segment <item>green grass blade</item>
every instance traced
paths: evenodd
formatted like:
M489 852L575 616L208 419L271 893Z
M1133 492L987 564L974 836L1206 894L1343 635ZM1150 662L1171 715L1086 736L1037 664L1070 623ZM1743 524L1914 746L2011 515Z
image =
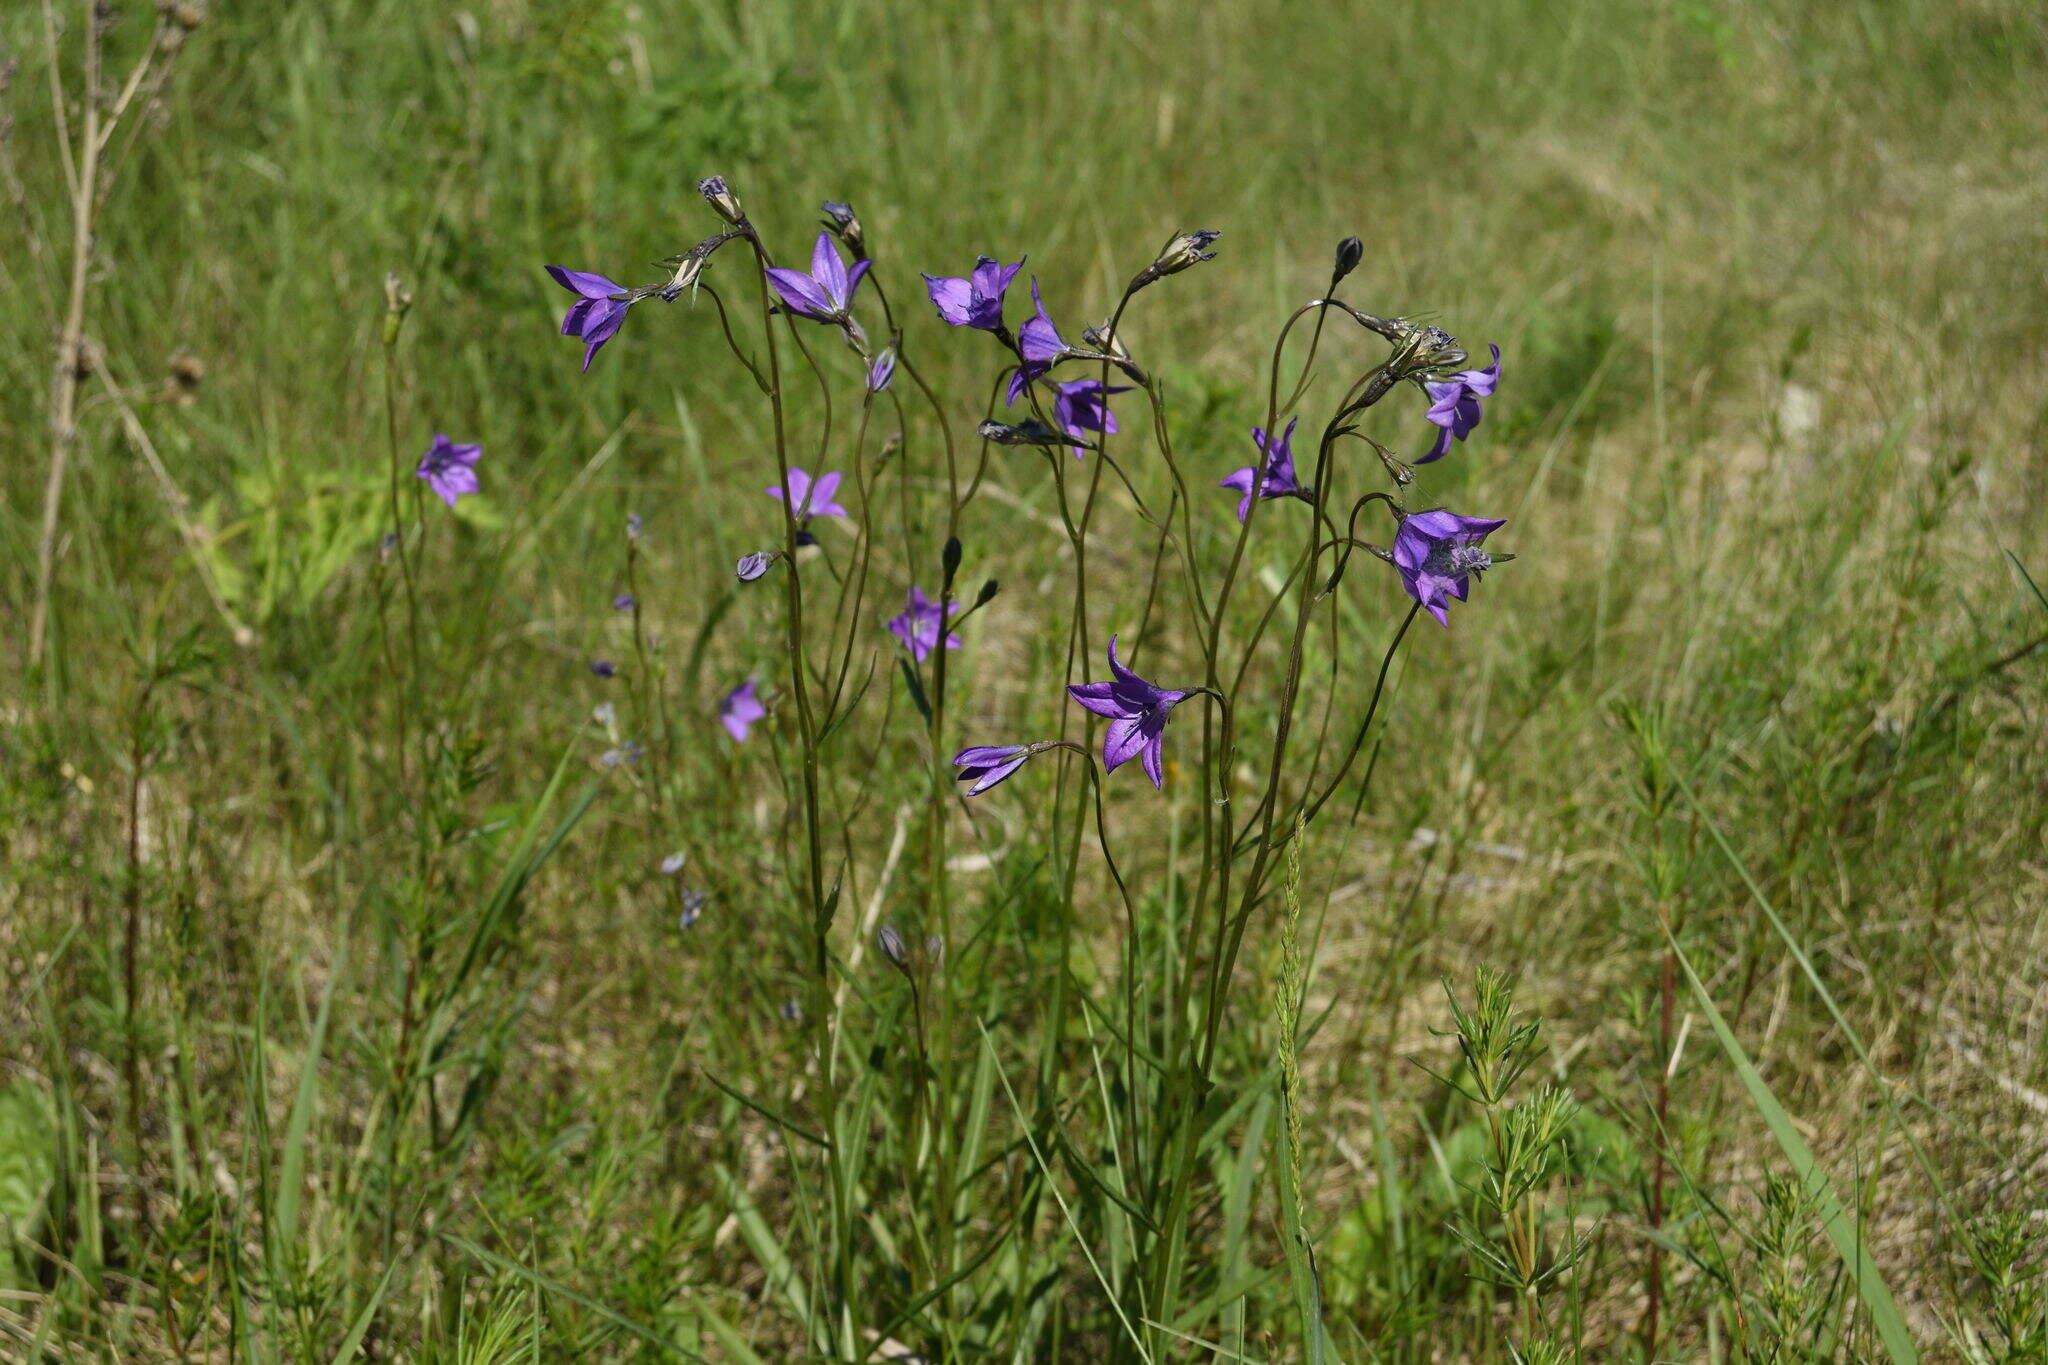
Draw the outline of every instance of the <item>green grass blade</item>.
M1896 1302L1870 1259L1860 1232L1846 1213L1826 1172L1819 1165L1783 1108L1718 1010L1704 984L1675 938L1666 936L1715 1035L1804 1188L1813 1199L1823 1227L1857 1286L1857 1294L1868 1310L1893 1365L1911 1365L1920 1359Z

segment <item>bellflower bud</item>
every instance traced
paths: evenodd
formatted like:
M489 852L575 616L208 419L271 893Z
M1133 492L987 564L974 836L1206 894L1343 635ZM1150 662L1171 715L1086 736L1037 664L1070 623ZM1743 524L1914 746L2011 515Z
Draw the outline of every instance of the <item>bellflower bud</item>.
M736 227L744 224L746 219L743 209L722 176L714 175L698 181L698 190L720 216Z
M1346 237L1337 246L1332 281L1332 288L1355 270L1362 260L1363 244L1356 235Z

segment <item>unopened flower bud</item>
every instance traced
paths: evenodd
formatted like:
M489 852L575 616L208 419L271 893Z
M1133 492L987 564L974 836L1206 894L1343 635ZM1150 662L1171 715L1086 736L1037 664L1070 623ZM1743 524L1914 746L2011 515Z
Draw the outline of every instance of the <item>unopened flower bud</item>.
M1363 252L1363 244L1356 235L1347 237L1338 244L1331 283L1333 287L1355 270L1362 260Z
M962 559L963 547L958 537L949 537L944 546L942 553L942 579L945 589L950 589Z
M719 215L729 223L738 226L746 222L744 211L722 176L714 175L698 181L699 191Z
M977 596L975 604L977 608L991 601L999 593L999 582L995 579L989 579L984 582Z
M900 932L892 925L883 925L877 934L877 945L883 956L900 971L909 974L909 957L907 945Z
M897 366L898 356L894 347L889 347L882 350L875 358L868 369L867 386L870 392L879 394L887 389L892 381Z
M742 557L735 566L735 575L739 582L754 582L763 577L781 552L756 551Z

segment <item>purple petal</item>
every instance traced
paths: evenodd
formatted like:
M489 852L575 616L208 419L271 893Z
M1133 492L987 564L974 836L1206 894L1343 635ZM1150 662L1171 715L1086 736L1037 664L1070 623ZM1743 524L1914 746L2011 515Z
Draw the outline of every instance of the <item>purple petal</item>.
M1160 736L1155 735L1150 738L1141 751L1142 767L1156 789L1163 789L1162 756L1162 741Z
M765 272L769 281L790 311L815 319L829 316L834 310L834 306L814 280L800 271L779 267L770 267Z
M848 274L829 231L821 231L814 244L811 275L818 287L831 302L834 312L844 305L848 292Z
M1016 757L990 769L965 793L969 796L981 794L1014 774L1028 759L1028 753L1021 753Z
M1096 714L1112 718L1129 718L1130 710L1114 694L1114 685L1107 682L1073 685L1067 688L1071 698L1085 709Z
M1106 727L1103 754L1105 772L1112 771L1148 748L1148 741L1141 718L1129 717L1114 720Z
M589 299L598 299L627 292L624 287L599 274L568 269L551 265L544 268L558 284Z
M941 278L924 275L929 296L943 320L954 326L965 325L969 319L973 292L968 281L959 277Z

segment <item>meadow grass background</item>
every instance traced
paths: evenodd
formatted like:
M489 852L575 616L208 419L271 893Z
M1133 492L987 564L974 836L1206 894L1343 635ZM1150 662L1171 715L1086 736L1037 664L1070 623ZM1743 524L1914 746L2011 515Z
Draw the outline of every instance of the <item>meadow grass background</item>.
M2022 1288L1989 1286L1970 1254L1992 1214L2019 1213L2022 1269L2039 1258L2048 1108L2043 729L2047 566L2048 20L2009 3L963 4L332 2L218 4L188 41L105 208L87 314L105 376L88 382L43 667L25 665L65 216L39 8L0 12L17 193L0 274L0 612L0 1195L18 1240L0 1277L0 1357L325 1360L356 1339L380 1359L661 1358L660 1340L719 1359L798 1357L804 1212L773 1123L708 1081L801 1102L800 964L784 949L773 752L726 743L708 708L775 649L729 566L770 537L760 410L704 307L644 308L583 376L545 262L637 279L711 230L693 181L723 172L784 256L804 250L820 199L855 202L924 368L964 429L980 413L993 359L928 316L911 273L1027 254L1063 322L1096 318L1172 230L1222 228L1220 259L1147 293L1126 330L1166 386L1182 460L1209 482L1240 464L1277 323L1322 287L1337 238L1365 240L1347 298L1504 347L1504 382L1473 442L1427 473L1431 498L1510 521L1507 564L1403 656L1365 812L1309 842L1301 895L1316 932L1301 1066L1305 1188L1333 1342L1346 1359L1504 1359L1508 1309L1445 1227L1476 1138L1436 1071L1453 1058L1441 981L1497 966L1544 1025L1546 1071L1584 1104L1565 1200L1594 1239L1556 1327L1589 1360L1638 1356L1648 1258L1664 1256L1664 1358L1882 1359L1868 1313L1808 1210L1774 1211L1768 1178L1794 1171L1683 981L1676 1055L1657 1044L1662 910L1727 1024L1834 1184L1927 1359L1996 1358ZM481 440L484 494L434 526L423 578L460 827L424 887L384 744L395 704L374 592L384 484L383 276L417 296L397 360L401 441ZM999 461L965 528L969 575L1005 584L958 656L956 744L1048 733L1059 717L1066 552L1036 463ZM1092 1087L1090 1015L1045 1016L1053 949L1021 778L977 808L990 856L956 874L984 949L960 985L1027 1106ZM1120 1344L1084 1244L1111 1236L1081 1104L1055 1184L1081 1207L1082 1236L1041 1203L981 1272L979 1358L1099 1360ZM1189 1257L1216 1299L1183 1328L1249 1359L1305 1359L1274 1231L1269 1092L1209 1135L1221 1197L1198 1218ZM393 1062L409 904L462 933L540 837L578 809L452 1012L435 1126L384 1163L371 1115ZM628 512L648 521L639 581L683 743L666 825L632 773L600 770L591 707L641 696L586 665L631 650L615 612ZM868 716L892 756L839 808L856 907L892 895L892 843L921 798L920 737L903 696L877 697ZM1271 1072L1277 934L1262 921L1249 940L1225 1054L1235 1085ZM259 641L236 647L103 385L123 387L209 543L205 568ZM1194 817L1189 780L1156 797L1129 771L1109 785L1141 873ZM1080 982L1107 979L1119 918L1091 873L1072 959ZM1107 623L1135 613L1150 541L1106 525ZM684 839L713 898L687 934L653 865ZM1668 1073L1669 1222L1645 1232L1658 1074ZM885 1054L905 1027L870 947L853 997ZM140 994L127 1008L118 927L131 893L147 927ZM1368 632L1401 609L1392 575L1346 587ZM1144 951L1173 955L1172 879L1157 880ZM1030 1174L999 1087L989 1143ZM152 19L136 5L107 40L132 58ZM1421 414L1398 403L1380 436L1413 450ZM899 579L934 575L937 542L905 549ZM141 1152L123 1066L142 1057ZM1659 752L1686 785L1643 792ZM176 356L204 363L190 392L168 378Z

